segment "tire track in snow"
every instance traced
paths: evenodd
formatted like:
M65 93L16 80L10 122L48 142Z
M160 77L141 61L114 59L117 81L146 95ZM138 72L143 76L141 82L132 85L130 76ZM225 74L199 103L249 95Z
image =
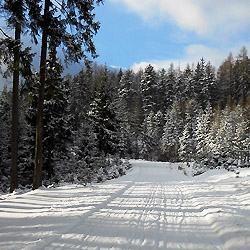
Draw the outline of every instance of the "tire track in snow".
M139 234L139 244L136 245L139 246L134 248L136 249L141 248L141 246L144 247L147 243L146 239L145 238L145 224L146 224L149 217L152 212L153 211L154 211L155 204L154 203L155 201L156 191L158 187L159 186L155 185L154 186L152 190L150 195L147 200L148 200L144 210L143 209L142 215L140 219L139 225L138 225L137 229L140 229ZM137 231L138 233L138 230Z
M64 244L66 240L63 235L76 232L82 234L80 240L81 245L80 249L116 249L115 246L119 249L127 249L131 250L142 249L219 249L216 242L210 245L206 245L206 236L201 234L204 232L210 234L210 229L206 229L207 224L203 223L204 218L202 217L200 209L196 207L192 202L192 195L187 188L187 184L177 184L177 182L158 182L154 179L150 180L150 173L148 168L144 169L139 163L134 170L130 180L126 182L114 181L113 184L124 185L104 201L97 205L89 211L83 214L76 220L63 230L56 235L46 239L36 245L35 249L67 249ZM108 229L109 223L116 223L113 230L117 229L124 233L124 238L121 239L122 234L118 232L120 238L114 237L118 235L113 231L114 235L108 234L101 234L102 230ZM122 218L127 219L126 229L122 230ZM106 243L104 236L109 237L109 243ZM96 228L95 222L103 229ZM199 232L199 228L204 231ZM198 236L202 236L201 241ZM196 228L195 223L198 223ZM194 235L191 235L192 230ZM190 240L189 236L193 237Z
M130 188L135 185L136 178L137 180L141 174L141 167L139 167L139 173L137 173L133 180L129 182L126 186L117 192L111 195L108 199L103 202L99 204L94 208L80 216L78 220L77 220L57 235L56 236L52 236L43 240L42 240L35 246L34 250L40 250L49 249L49 246L64 235L70 232L75 228L84 222L87 218L91 216L95 213L108 206L109 202L110 203L118 197L121 197L123 193L124 193ZM86 235L84 239L86 240L87 234Z

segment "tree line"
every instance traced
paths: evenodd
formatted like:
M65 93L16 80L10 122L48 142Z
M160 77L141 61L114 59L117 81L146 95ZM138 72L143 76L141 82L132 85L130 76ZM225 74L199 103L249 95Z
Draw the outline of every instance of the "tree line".
M43 122L43 165L42 174L44 183L56 183L61 181L80 182L88 182L97 178L99 182L104 179L112 165L121 165L120 158L140 158L150 160L179 161L195 161L216 166L223 159L237 160L239 150L247 150L249 145L250 79L250 61L244 46L234 60L231 53L217 70L202 58L195 66L188 66L183 70L176 68L171 64L169 68L158 71L151 65L136 73L132 69L116 71L108 69L107 65L88 64L76 76L67 75L62 77L63 65L56 55L55 47L51 46L49 50L49 55L46 61L46 74L44 95ZM19 114L18 174L21 186L31 186L34 173L37 112L40 82L39 73L34 72L22 82L19 94L20 103ZM0 105L0 130L2 141L0 152L0 178L4 183L8 183L10 179L9 175L11 154L10 133L12 104L11 99L11 92L5 88L1 94ZM122 174L124 170L120 169L117 174Z
M10 37L1 27L1 31L5 38L0 40L0 65L8 69L3 72L4 76L12 75L13 81L11 137L11 174L10 191L13 192L18 186L18 141L19 133L18 129L19 119L19 82L20 74L26 79L35 77L31 69L32 58L36 55L31 53L31 48L23 48L22 43L21 35L29 33L32 38L32 42L37 45L41 38L41 47L39 72L37 76L39 79L36 114L35 159L33 189L35 189L42 185L43 146L43 115L45 90L45 86L47 75L46 68L48 46L53 50L61 46L63 47L66 62L78 62L82 59L87 59L88 55L96 58L96 52L92 37L97 33L101 23L94 21L95 16L93 12L96 4L102 3L102 0L72 0L64 1L44 0L46 1L20 0L15 1L9 0L5 0L0 2L0 11L1 15L5 20L8 28L14 31L14 37Z

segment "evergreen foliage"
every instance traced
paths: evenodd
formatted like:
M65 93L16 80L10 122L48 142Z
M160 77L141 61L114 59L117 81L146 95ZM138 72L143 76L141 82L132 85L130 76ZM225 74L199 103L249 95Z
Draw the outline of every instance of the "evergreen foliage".
M222 166L227 167L227 161L238 164L242 152L249 150L250 113L249 76L250 65L246 50L242 49L235 61L231 54L222 64L216 72L213 66L202 58L193 69L188 66L182 71L170 65L168 71L164 70L156 71L152 65L136 73L129 69L123 72L110 70L105 66L92 63L85 67L76 75L72 77L68 76L62 77L63 66L56 56L56 51L52 42L46 62L46 80L45 84L43 156L44 164L44 184L57 183L63 181L81 183L85 184L92 181L102 181L124 174L124 165L118 158L141 158L151 160L178 161L195 161L203 165L210 167ZM35 140L36 108L38 100L39 73L35 72L24 79L20 96L20 131L19 156L19 177L21 186L31 187L35 154L34 150ZM0 146L0 177L4 184L1 188L6 191L10 177L9 173L10 151L10 116L11 108L10 91L4 89L1 95L0 104L0 135L3 142Z

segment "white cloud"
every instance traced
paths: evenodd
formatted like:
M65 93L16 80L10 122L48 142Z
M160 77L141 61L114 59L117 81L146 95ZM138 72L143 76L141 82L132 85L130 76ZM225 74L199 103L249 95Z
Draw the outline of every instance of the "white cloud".
M168 69L169 68L171 63L173 63L175 67L180 66L181 69L185 68L187 62L183 60L177 61L179 60L171 60L173 61L167 60L151 60L153 61L146 62L134 63L131 68L133 70L136 72L137 72L141 69L145 69L150 63L154 68L155 70L159 70L163 68L166 69Z
M250 0L140 0L109 0L112 2L119 4L121 3L126 6L128 10L136 13L144 19L149 22L163 21L168 22L172 22L182 29L189 31L193 31L202 36L211 36L211 34L221 35L222 38L226 34L231 34L239 30L245 30L249 28L250 24Z
M230 52L232 52L235 57L236 57L240 50L242 46L240 45L234 47L229 49L221 49L209 47L199 44L194 44L186 47L183 54L182 59L174 58L171 60L149 60L148 62L144 62L134 63L131 68L136 72L141 69L143 69L149 64L150 64L157 70L164 68L164 69L168 69L171 63L173 63L175 67L180 67L181 71L185 68L187 64L192 65L192 64L196 65L199 60L203 57L207 63L209 60L214 66L218 67L227 57ZM250 43L246 43L245 46L247 49L249 53L250 51Z
M126 68L121 66L111 65L109 66L113 69L121 70L119 69L126 70L128 69Z

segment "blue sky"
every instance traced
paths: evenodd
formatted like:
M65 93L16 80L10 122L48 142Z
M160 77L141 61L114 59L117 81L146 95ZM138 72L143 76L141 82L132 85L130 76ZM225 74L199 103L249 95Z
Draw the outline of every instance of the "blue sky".
M187 63L196 64L201 57L218 67L231 51L236 57L243 45L247 48L250 56L250 0L104 0L104 5L97 6L94 11L97 20L101 21L101 27L97 35L94 39L97 51L100 56L95 60L99 63L106 64L110 67L127 69L131 68L136 71L144 67L150 63L157 69L163 68L168 69L170 64L174 63L175 67L180 66L183 70ZM65 72L69 72L73 75L78 72L83 65L73 65ZM36 46L35 50L39 55L40 46ZM4 81L0 78L0 91ZM4 28L5 24L0 19L0 25ZM33 64L38 66L39 57ZM8 80L10 85L12 80Z
M104 5L97 7L95 11L97 20L101 21L101 27L98 34L95 39L96 48L99 55L98 62L105 63L109 66L127 68L132 68L136 70L150 63L157 68L168 68L172 61L176 67L180 65L183 69L187 63L196 63L202 56L207 61L211 61L213 65L217 66L226 58L230 51L236 56L243 45L250 51L250 0L178 0L105 0Z

